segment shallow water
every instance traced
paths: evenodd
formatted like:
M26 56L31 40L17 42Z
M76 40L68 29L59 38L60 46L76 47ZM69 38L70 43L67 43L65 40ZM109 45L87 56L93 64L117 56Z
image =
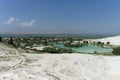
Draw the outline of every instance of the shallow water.
M109 48L103 48L99 46L91 45L86 45L82 47L76 47L78 48L72 47L65 47L64 44L55 44L52 46L63 48L69 48L77 52L90 53L94 53L96 51L98 53L105 53L112 52L112 49L111 48L107 49Z

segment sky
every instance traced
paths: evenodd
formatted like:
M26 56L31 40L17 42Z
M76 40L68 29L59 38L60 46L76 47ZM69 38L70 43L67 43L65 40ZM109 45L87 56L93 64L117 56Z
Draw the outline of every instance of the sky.
M88 33L92 34L96 33L113 34L119 34L120 32L120 0L0 0L0 33L6 32L19 33Z

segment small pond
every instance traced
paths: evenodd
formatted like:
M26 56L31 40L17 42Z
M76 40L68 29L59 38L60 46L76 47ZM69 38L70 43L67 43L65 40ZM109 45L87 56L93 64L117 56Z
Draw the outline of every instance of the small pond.
M67 47L63 45L65 44L55 44L52 46L63 48L69 48L73 50L74 51L84 53L94 53L96 51L98 53L107 53L112 52L112 49L110 48L104 48L99 46L91 45L85 45L82 47Z

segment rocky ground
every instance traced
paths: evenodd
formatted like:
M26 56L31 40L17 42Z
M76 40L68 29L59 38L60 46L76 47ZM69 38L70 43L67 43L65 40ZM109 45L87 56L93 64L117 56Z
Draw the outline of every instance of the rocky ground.
M120 78L120 56L104 56L98 55L80 54L75 53L71 54L37 54L25 53L21 53L17 50L6 46L2 44L0 44L0 80L119 80ZM15 53L10 52L11 50ZM7 55L6 53L7 51ZM1 54L2 52L2 56Z

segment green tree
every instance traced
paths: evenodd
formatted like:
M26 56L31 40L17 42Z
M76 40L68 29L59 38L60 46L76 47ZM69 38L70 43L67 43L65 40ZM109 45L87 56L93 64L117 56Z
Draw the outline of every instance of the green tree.
M48 45L48 43L46 39L43 43L44 45Z
M69 39L72 44L73 40L72 37L71 39L70 37Z
M13 44L13 40L11 36L10 39L9 44L13 45L11 44Z
M0 35L0 42L2 42L2 37Z

